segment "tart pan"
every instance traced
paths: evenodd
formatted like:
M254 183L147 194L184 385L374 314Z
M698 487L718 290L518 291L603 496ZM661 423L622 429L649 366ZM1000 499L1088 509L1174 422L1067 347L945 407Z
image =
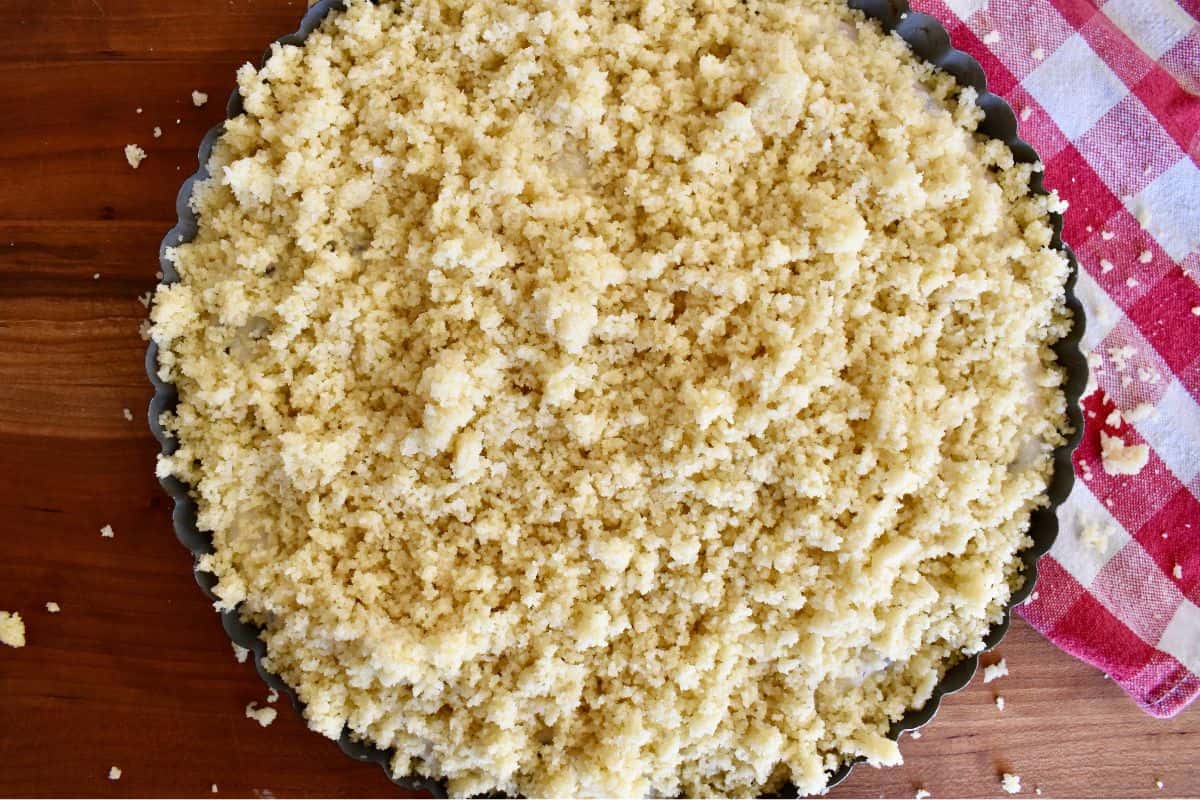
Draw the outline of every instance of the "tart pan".
M1079 402L1087 377L1087 366L1078 346L1084 331L1083 308L1073 293L1079 265L1061 238L1062 218L1058 213L1050 216L1054 231L1052 246L1064 253L1071 265L1066 287L1066 304L1073 316L1072 330L1052 348L1068 376L1064 386L1071 437L1054 452L1054 470L1048 489L1049 505L1032 512L1028 534L1033 543L1021 553L1024 581L1013 593L1002 620L990 629L984 649L995 648L1007 631L1013 607L1028 598L1037 578L1037 560L1050 549L1058 533L1056 509L1066 499L1075 481L1071 457L1084 429ZM977 131L1007 144L1017 163L1035 163L1041 161L1032 147L1018 137L1015 113L1003 99L987 91L985 71L973 57L950 46L949 36L936 18L909 10L907 0L848 0L849 5L879 22L884 30L900 36L915 54L953 76L960 85L975 88L984 117ZM166 256L167 248L193 240L199 223L189 204L194 183L209 178L207 167L213 146L224 130L223 123L207 131L198 150L199 169L182 184L176 199L177 222L160 245L160 264L164 285L179 281L179 275ZM159 481L174 503L172 518L176 537L196 558L212 552L211 536L197 528L197 509L188 486L172 476ZM977 671L979 654L966 658L946 673L922 708L910 710L890 727L889 738L897 739L902 732L920 728L934 716L943 697L963 688ZM266 648L257 627L243 622L236 609L220 613L222 625L233 642L251 651L256 669L267 685L288 696L298 713L304 707L290 686L262 666ZM342 751L355 760L377 763L397 786L447 797L444 783L420 776L392 776L389 766L392 753L361 742L346 727L337 742ZM178 399L176 387L158 377L158 347L151 341L146 354L146 372L155 391L148 410L150 428L165 455L174 452L178 444L159 422L161 413L174 409ZM344 8L342 0L319 0L305 14L297 30L276 40L283 45L301 45L327 14ZM209 600L214 600L215 575L194 568L195 580ZM827 789L843 781L860 759L846 763L829 777ZM227 120L243 113L242 98L235 89L227 105ZM797 797L797 789L789 783L771 794L782 797ZM1040 171L1031 178L1031 192L1045 195Z

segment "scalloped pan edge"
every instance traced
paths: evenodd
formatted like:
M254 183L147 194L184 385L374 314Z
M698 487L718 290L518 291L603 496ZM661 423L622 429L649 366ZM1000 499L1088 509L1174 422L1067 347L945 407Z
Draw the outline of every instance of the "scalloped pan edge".
M1087 377L1087 366L1079 347L1085 326L1082 308L1074 292L1079 267L1073 254L1061 239L1062 219L1058 214L1051 217L1054 233L1052 244L1068 257L1071 267L1066 287L1066 303L1073 316L1072 329L1053 348L1061 365L1068 371L1065 389L1069 421L1074 433L1054 454L1054 469L1048 490L1049 505L1033 512L1028 533L1034 544L1022 552L1025 581L1013 594L1000 622L991 628L985 640L985 651L996 647L1009 627L1012 609L1028 597L1036 583L1038 559L1050 549L1058 533L1056 510L1073 488L1074 474L1071 456L1082 435L1083 423L1079 402ZM1035 150L1018 136L1016 118L1009 104L987 90L985 71L973 57L951 47L948 34L936 18L910 10L907 0L848 0L849 5L879 22L885 32L897 33L917 55L953 76L960 85L975 88L984 117L978 131L1007 144L1019 164L1040 162ZM176 199L177 221L160 244L159 259L165 285L177 282L180 277L166 256L166 249L193 239L199 223L189 204L194 183L208 178L207 166L213 146L224 130L223 122L206 132L198 149L198 170L183 182ZM955 665L935 687L929 700L920 709L912 709L891 726L888 736L894 739L931 721L943 697L964 688L978 669L978 653ZM173 525L177 538L196 558L212 552L211 537L197 529L197 510L188 487L172 476L159 481L174 502ZM256 670L267 685L288 696L297 712L303 713L303 705L292 688L262 665L267 650L257 627L242 622L236 610L220 613L222 625L232 641L251 652ZM155 391L148 408L148 424L164 455L174 452L178 443L159 424L160 413L174 408L179 398L175 386L158 377L158 347L151 341L145 356L146 373ZM359 761L377 763L392 782L403 788L426 791L435 797L447 797L444 783L420 776L392 776L389 766L391 753L358 741L346 727L336 743L345 754ZM320 0L306 12L297 30L276 40L280 44L300 45L329 13L344 8L342 0ZM194 577L207 598L214 600L215 576L194 567ZM859 760L848 762L830 776L826 790L845 780ZM243 113L242 99L236 88L226 105L227 120ZM1045 194L1041 172L1033 174L1031 191ZM788 783L774 796L797 797L796 788Z

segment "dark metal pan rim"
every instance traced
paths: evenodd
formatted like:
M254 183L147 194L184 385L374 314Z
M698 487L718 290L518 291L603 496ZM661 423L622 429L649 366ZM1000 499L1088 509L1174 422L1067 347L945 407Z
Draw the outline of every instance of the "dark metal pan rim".
M1066 391L1069 421L1074 432L1067 442L1055 450L1053 475L1048 489L1049 504L1033 512L1028 533L1034 544L1022 552L1025 580L1008 602L1002 620L991 628L985 640L985 651L996 647L1008 629L1013 608L1029 596L1037 578L1037 560L1050 549L1058 533L1056 509L1067 497L1075 481L1071 457L1084 429L1079 400L1087 378L1087 366L1078 346L1084 331L1083 310L1073 291L1079 268L1072 252L1061 240L1062 218L1056 214L1051 217L1054 230L1053 245L1068 257L1071 267L1066 287L1066 302L1074 318L1070 332L1053 347L1057 358L1067 372ZM849 5L879 22L885 31L895 31L918 56L953 76L961 86L975 88L984 117L978 131L1007 144L1018 163L1035 163L1041 161L1031 146L1018 137L1016 117L1006 101L987 91L986 77L977 60L951 46L946 31L936 18L909 10L907 0L848 0ZM195 182L208 178L207 167L212 148L224 129L223 122L206 132L198 151L199 169L183 182L176 199L177 222L160 245L160 264L165 285L180 280L173 264L166 257L167 248L192 240L197 231L197 217L188 205ZM159 481L174 502L173 525L178 540L198 558L212 552L211 537L197 528L197 509L187 486L172 476ZM963 659L943 677L922 709L912 709L890 727L889 736L896 740L902 732L920 728L934 716L942 698L963 688L977 671L979 654ZM262 665L266 647L256 627L242 622L236 609L220 613L221 623L233 642L251 651L257 672L269 686L288 696L298 713L304 707L290 686ZM420 776L393 777L389 765L392 753L357 741L346 727L337 742L342 751L356 760L380 764L388 778L402 788L428 791L437 798L447 796L444 783ZM151 341L146 354L146 372L155 391L148 410L149 425L164 454L171 454L178 445L159 423L160 413L174 408L178 399L176 387L158 378L158 347ZM330 11L344 9L344 0L320 0L307 11L296 31L277 40L281 44L300 45ZM215 576L195 568L193 574L203 593L214 601ZM236 89L228 101L226 119L231 119L243 113L242 98ZM827 789L845 780L857 761L848 762L830 776ZM1041 173L1035 173L1030 188L1034 193L1045 194ZM795 786L784 786L777 796L796 796Z

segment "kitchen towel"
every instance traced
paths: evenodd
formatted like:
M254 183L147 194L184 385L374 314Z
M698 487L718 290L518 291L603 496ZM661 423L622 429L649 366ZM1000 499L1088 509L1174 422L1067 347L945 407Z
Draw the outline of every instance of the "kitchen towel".
M1082 403L1086 428L1075 458L1076 486L1059 511L1060 533L1054 548L1040 562L1037 590L1018 612L1056 645L1105 671L1148 713L1164 718L1176 714L1200 693L1200 285L1200 0L912 0L913 9L939 18L954 44L982 63L991 91L1005 98L1017 113L1020 136L1033 145L1045 163L1045 183L1069 203L1062 234L1081 266L1076 292L1085 309L1087 330L1082 343L1093 375Z

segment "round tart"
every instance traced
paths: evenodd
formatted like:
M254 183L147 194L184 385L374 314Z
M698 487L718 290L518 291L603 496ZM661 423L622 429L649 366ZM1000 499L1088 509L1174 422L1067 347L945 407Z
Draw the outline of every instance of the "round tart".
M899 762L890 723L927 700L945 671L979 650L1019 582L1031 511L1046 504L1054 451L1067 429L1063 374L1050 347L1068 331L1066 257L1050 246L1057 198L1029 192L1035 166L1016 164L1005 144L979 136L976 98L856 12L833 0L651 2L349 2L297 46L276 46L262 68L238 72L245 112L228 121L190 201L200 223L194 239L168 251L180 280L158 289L152 312L160 378L176 385L180 401L161 421L180 444L158 468L190 485L214 551L202 560L222 605L262 628L267 666L295 688L312 729L393 749L392 772L442 778L453 794L597 795L756 794L788 783L815 793L845 761Z

